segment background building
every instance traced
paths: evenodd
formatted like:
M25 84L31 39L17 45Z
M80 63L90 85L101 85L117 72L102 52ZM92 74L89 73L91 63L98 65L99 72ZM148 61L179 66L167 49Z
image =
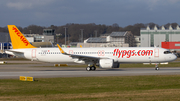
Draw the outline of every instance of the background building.
M134 36L134 47L141 47L141 37L139 36Z
M10 49L11 45L10 43L11 41L9 35L9 33L0 32L0 58L5 57L9 56L8 55L4 53L5 48L6 49Z
M180 53L180 42L162 42L161 46L162 44L162 48L169 49L171 51L178 51L176 52Z
M36 47L52 47L55 41L53 40L55 40L55 36L54 31L56 30L50 29L43 29L43 35L35 34L24 34L24 35L27 39L30 43L31 42L32 45Z
M85 40L84 39L84 43L79 43L78 42L77 47L80 47L81 44L83 47L133 47L134 45L134 38L133 34L129 31L125 31L127 32L113 32L110 34L109 35L105 34L105 36L97 37L92 38L92 37Z
M50 35L55 35L54 31L55 33L55 30L53 29L43 29L43 35L52 36Z
M162 26L159 28L156 27L158 26L153 26L155 27L151 29L148 25L146 29L142 29L140 30L141 40L141 47L152 47L156 46L157 47L161 47L161 42L165 42L180 41L180 29L178 25L177 26L174 30L171 25L167 28L166 28L163 26Z
M54 35L47 35L49 36L45 35L33 34L24 34L24 35L27 39L29 42L50 42L54 43Z

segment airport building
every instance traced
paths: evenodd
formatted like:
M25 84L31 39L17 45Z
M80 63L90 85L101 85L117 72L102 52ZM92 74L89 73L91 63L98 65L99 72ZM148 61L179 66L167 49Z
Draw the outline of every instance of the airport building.
M166 28L163 26L162 25L159 29L157 26L153 26L155 27L151 29L148 25L147 28L143 29L140 30L141 40L141 47L154 47L154 46L158 47L162 47L161 42L176 42L180 41L180 29L178 25L177 26L176 28L172 28L171 24L168 28Z
M54 31L56 30L50 29L43 29L43 35L35 34L24 34L25 38L26 37L29 42L31 42L32 45L36 47L52 47L54 43L55 36Z
M6 49L10 49L11 45L10 43L11 41L9 35L9 33L0 32L0 58L5 57L9 56L8 55L4 53L5 48Z
M78 42L77 47L80 47L80 45L84 47L133 47L134 45L134 37L132 33L130 32L132 31L128 31L124 32L113 32L107 35L108 34L103 35L99 37L91 37L85 40L84 39L84 43L79 43Z
M0 32L0 40L1 44L3 42L10 42L11 41L10 38L9 33Z
M26 37L29 42L49 42L54 43L54 37L55 39L54 34L55 36L54 31L53 29L43 29L43 35L35 34L24 34L25 38Z
M55 35L55 32L54 34L55 30L53 29L43 29L43 35L50 36Z
M52 35L48 36L46 35L32 34L24 34L24 35L27 39L29 42L50 42L54 43L54 36Z
M141 37L139 36L134 36L134 47L141 47Z

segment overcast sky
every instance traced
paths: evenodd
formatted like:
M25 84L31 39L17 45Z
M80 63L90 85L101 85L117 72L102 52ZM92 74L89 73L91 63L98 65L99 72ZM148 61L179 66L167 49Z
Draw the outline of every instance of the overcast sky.
M60 26L69 23L87 24L90 23L100 24L111 25L115 23L119 24L120 27L124 27L128 25L132 25L138 23L144 23L144 24L148 23L153 22L159 25L176 22L176 23L180 24L180 0L0 0L0 27L4 27L9 24L14 24L18 26L25 27L33 24L34 25L44 26L49 27L47 26L55 25Z

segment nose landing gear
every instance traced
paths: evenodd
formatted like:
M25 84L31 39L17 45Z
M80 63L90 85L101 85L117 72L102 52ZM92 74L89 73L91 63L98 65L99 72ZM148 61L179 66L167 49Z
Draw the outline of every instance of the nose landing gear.
M159 70L158 64L155 64L155 70L159 71L157 70Z

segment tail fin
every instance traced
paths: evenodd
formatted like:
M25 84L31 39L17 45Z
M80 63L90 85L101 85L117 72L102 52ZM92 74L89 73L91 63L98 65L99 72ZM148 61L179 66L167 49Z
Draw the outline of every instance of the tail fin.
M29 42L19 30L15 25L7 25L8 27L11 40L13 48L13 49L17 49L30 48L37 48L33 46L32 46Z

